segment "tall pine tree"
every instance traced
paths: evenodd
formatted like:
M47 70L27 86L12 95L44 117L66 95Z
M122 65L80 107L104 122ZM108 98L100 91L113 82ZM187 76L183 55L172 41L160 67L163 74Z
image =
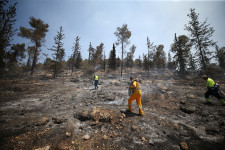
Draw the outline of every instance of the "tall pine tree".
M207 66L210 62L210 56L212 53L209 49L210 46L213 46L217 43L210 39L212 36L215 30L214 31L213 27L210 27L210 24L207 24L207 19L203 22L199 22L199 17L198 19L199 14L198 14L194 11L196 10L191 8L190 10L190 14L186 15L191 19L188 24L189 25L185 25L185 30L189 31L190 33L190 37L192 42L195 46L196 50L196 54L195 55L199 57L199 61L202 69L206 69Z
M124 47L131 42L129 42L129 38L131 37L131 31L128 30L127 24L122 24L124 25L120 28L121 27L117 27L117 31L113 34L115 34L117 38L117 44L121 44L122 53L121 60L121 76L122 78L123 63Z
M191 46L190 40L187 36L183 35L179 36L177 40L176 33L175 35L174 42L171 47L171 53L172 51L175 55L174 56L174 60L177 66L176 66L180 74L184 75L186 70L187 70L188 61L190 49L192 45Z
M64 50L62 41L65 37L64 36L62 26L61 26L59 31L58 31L56 36L54 37L55 43L55 45L50 49L48 50L54 51L53 56L54 62L55 60L54 69L54 78L56 78L57 74L60 72L61 68L61 63L65 55L65 48Z
M48 32L48 29L49 25L44 23L42 20L34 18L35 17L30 17L30 19L29 23L32 28L29 29L24 27L20 27L20 33L19 31L18 35L24 38L26 38L30 40L34 47L34 51L31 52L33 52L32 57L31 74L32 75L38 59L39 53L40 55L42 45L45 41L46 32Z
M164 49L164 46L163 45L159 45L156 49L156 51L154 57L154 62L157 68L164 68L166 65L166 55L163 49Z
M151 67L152 69L154 66L154 61L153 60L155 52L154 53L155 47L153 44L155 43L152 42L151 44L149 37L147 37L147 45L148 51L147 58L147 62L146 66L147 64L148 76L150 76L149 72Z
M116 51L115 46L113 43L113 47L111 51L110 50L109 63L109 68L113 70L116 70L117 67L115 66L117 66L116 61Z
M81 48L79 41L80 41L80 39L78 35L75 40L75 42L73 48L72 61L71 72L71 76L74 71L74 67L77 69L79 69L81 65L82 59L80 50Z
M3 7L6 7L8 2L7 0L1 0L0 3L0 77L2 77L5 73L7 54L7 49L10 45L10 43L13 39L12 38L16 31L16 29L14 29L14 26L16 19L15 20L16 14L16 7L17 3L13 3L15 4L8 6L10 7L6 9Z
M216 44L216 59L218 60L219 66L225 70L225 47L219 48Z

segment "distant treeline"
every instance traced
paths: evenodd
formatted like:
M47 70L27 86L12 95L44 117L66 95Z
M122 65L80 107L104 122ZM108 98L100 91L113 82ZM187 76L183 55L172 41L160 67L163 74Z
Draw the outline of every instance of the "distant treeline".
M111 70L116 70L120 68L121 76L124 69L132 70L134 67L147 71L149 76L149 70L156 68L167 68L176 70L180 75L184 75L188 72L212 70L214 69L218 72L224 72L225 68L225 47L218 47L216 42L212 40L212 36L215 30L208 24L206 19L204 22L199 22L199 14L195 13L195 9L190 9L190 13L188 14L189 20L184 29L188 31L190 35L178 35L174 34L174 41L171 45L170 51L166 57L163 44L157 45L150 41L150 37L146 37L147 53L134 60L134 54L137 47L133 43L127 52L123 49L130 44L131 31L129 31L127 23L117 28L114 34L117 38L117 40L114 44L112 41L112 49L109 54L105 54L104 45L102 42L95 49L90 42L88 52L89 52L88 59L83 60L81 54L80 37L76 35L72 54L68 60L64 60L65 54L65 50L63 47L63 40L65 36L63 33L63 26L59 27L59 30L53 40L55 41L53 46L47 50L53 51L53 58L46 57L44 63L38 63L38 59L39 55L42 51L42 46L45 42L45 37L48 31L49 25L41 20L33 17L31 17L29 22L30 28L20 27L18 32L14 27L16 20L16 3L6 8L8 2L4 0L0 4L1 17L0 38L0 78L4 77L29 72L33 75L35 68L42 69L53 74L54 78L64 70L67 69L71 70L71 74L79 69L83 69L90 73L100 69L105 71L106 69ZM15 34L28 40L33 45L28 47L25 43L11 44L11 43ZM122 52L121 57L116 56L116 46L120 45ZM215 59L218 63L212 63L211 59ZM25 57L27 61L26 63L20 63L25 61ZM173 58L171 57L171 53L173 54ZM106 55L109 56L106 60Z

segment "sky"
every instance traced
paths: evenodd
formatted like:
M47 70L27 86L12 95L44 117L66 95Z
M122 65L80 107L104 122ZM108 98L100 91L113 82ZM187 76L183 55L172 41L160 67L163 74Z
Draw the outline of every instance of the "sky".
M215 31L211 39L218 42L219 47L225 47L225 0L221 1L213 1L173 0L121 0L11 0L10 3L18 2L15 28L19 29L22 26L30 29L29 21L31 16L41 20L49 25L48 31L45 39L46 41L42 49L42 53L49 54L48 57L52 57L52 52L47 49L51 48L54 44L54 38L59 30L60 26L62 26L65 37L63 41L66 54L65 59L66 60L71 56L76 36L80 37L81 54L83 59L88 59L88 50L90 42L94 48L103 43L106 57L107 59L117 38L114 33L117 29L117 27L122 27L123 24L127 24L130 31L131 31L130 44L126 46L125 50L128 51L133 44L137 47L134 55L135 59L144 54L147 54L147 35L154 45L164 45L164 50L167 55L173 42L175 33L178 35L189 35L189 33L184 30L184 26L191 19L186 15L190 13L190 8L195 8L195 12L199 14L199 21L202 22L207 18L207 23L216 30ZM14 38L13 43L25 43L30 46L33 45L26 39L24 39L15 35ZM117 57L121 57L121 45L116 47ZM39 60L44 61L46 57L42 54Z

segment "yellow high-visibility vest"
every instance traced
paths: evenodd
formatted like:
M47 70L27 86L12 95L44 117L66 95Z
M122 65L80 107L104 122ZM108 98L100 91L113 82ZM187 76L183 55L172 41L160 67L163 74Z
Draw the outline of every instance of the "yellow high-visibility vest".
M207 87L213 87L215 83L211 78L208 78L206 84Z
M99 76L95 75L95 80L98 80L98 77Z

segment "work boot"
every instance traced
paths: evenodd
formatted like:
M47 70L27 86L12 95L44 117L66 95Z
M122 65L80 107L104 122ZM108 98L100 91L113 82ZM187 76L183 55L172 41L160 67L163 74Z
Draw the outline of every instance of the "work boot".
M132 110L131 112L128 108L125 112L125 113L130 114L132 113Z
M139 108L139 115L143 116L143 112L142 108Z

